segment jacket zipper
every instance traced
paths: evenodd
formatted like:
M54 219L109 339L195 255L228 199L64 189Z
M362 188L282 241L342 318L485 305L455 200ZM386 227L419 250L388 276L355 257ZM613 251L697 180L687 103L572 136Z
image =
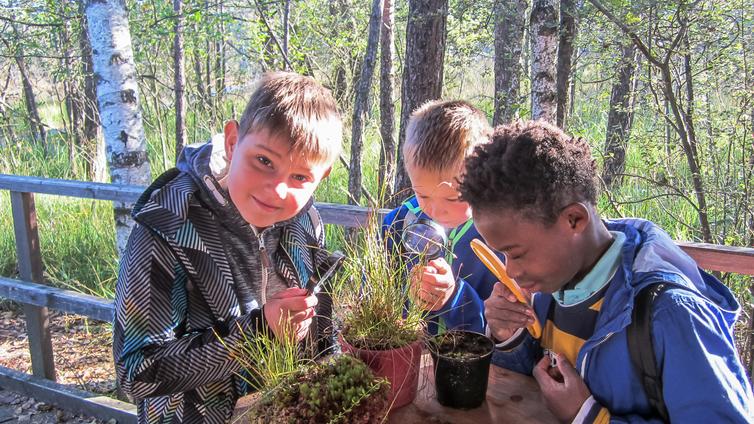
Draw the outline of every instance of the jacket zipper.
M583 380L585 380L586 362L588 356L588 352L585 352L584 356L581 363L581 367L580 374ZM614 332L610 332L590 349L590 351L606 341L607 340L614 334L616 334Z
M258 247L261 260L262 268L262 278L261 301L262 305L266 304L266 293L268 282L268 269L272 267L271 261L266 248L263 237L265 230L260 233L253 225L251 227L258 240L259 247Z

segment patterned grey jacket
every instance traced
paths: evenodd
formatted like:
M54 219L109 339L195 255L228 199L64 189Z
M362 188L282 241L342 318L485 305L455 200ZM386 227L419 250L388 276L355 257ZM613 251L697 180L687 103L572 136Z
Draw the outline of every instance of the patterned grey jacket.
M238 375L242 368L232 356L239 354L244 339L267 327L261 310L259 270L266 274L261 259L260 241L228 200L207 165L197 167L184 161L179 167L163 174L145 192L135 206L133 215L137 223L131 234L126 252L122 258L116 289L113 349L117 376L122 389L137 402L139 423L222 423L230 420L236 400L246 391L246 385ZM269 252L277 274L288 286L301 285L324 257L324 232L319 216L310 203L298 216L275 226L279 248ZM320 292L320 303L309 343L321 351L329 346L331 339L331 301ZM195 155L193 162L207 161L211 155L211 144L207 144L202 155ZM251 302L240 302L242 285L251 293Z

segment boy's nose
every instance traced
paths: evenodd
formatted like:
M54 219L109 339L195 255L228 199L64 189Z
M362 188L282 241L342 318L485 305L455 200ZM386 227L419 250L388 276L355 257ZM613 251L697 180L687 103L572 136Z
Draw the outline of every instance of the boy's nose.
M506 257L506 269L508 276L517 281L523 275L521 267L515 262Z
M434 205L430 205L429 204L427 213L433 220L437 220L442 218L442 210Z
M274 191L278 198L282 200L286 198L288 189L287 185L283 182L278 182L274 187Z

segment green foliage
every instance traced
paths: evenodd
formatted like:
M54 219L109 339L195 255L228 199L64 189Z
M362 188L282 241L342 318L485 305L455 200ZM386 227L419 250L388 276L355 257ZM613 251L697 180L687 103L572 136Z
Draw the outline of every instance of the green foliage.
M35 199L45 278L56 286L75 290L90 294L109 298L113 297L117 265L115 247L114 225L112 208L110 202L94 201L84 201L37 194ZM15 242L9 196L6 191L0 194L0 272L5 276L17 276L15 249Z
M410 295L406 282L407 266L402 256L390 254L385 241L380 234L380 224L375 216L362 231L344 245L347 257L341 277L333 287L333 301L336 319L341 323L343 337L349 344L360 349L381 350L403 347L415 341L421 337L423 325L427 312L410 300Z
M247 336L244 332L244 340L239 352L234 357L246 372L242 376L253 389L259 391L268 391L277 386L284 380L295 373L310 361L300 356L297 343L290 337L275 338L272 334L263 331L259 331L252 336ZM283 334L291 332L283 329Z
M363 423L375 422L381 419L386 411L388 382L381 379L376 379L368 367L361 361L349 355L336 355L321 363L315 364L299 369L285 378L277 385L267 392L262 393L261 399L244 418L255 423Z

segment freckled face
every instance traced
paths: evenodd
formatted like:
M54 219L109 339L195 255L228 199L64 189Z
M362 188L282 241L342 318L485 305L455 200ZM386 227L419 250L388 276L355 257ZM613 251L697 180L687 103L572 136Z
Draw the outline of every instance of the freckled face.
M484 211L474 210L474 224L490 247L505 254L507 272L521 287L533 292L553 293L557 291L571 280L578 273L580 260L577 237L562 216L552 225L548 225L537 219L524 218L520 213L507 210Z
M441 173L426 170L407 163L406 170L412 184L412 188L416 195L420 207L428 216L445 228L454 228L466 222L471 216L471 210L468 203L461 201L456 179L461 173L460 169L456 172Z
M227 184L230 197L236 207L246 221L258 228L264 228L293 217L305 206L319 184L330 172L330 164L312 164L302 157L293 155L290 150L290 142L283 138L271 135L269 131L265 129L248 133L239 140L237 136L237 123L228 123L226 127L226 154L230 163Z

